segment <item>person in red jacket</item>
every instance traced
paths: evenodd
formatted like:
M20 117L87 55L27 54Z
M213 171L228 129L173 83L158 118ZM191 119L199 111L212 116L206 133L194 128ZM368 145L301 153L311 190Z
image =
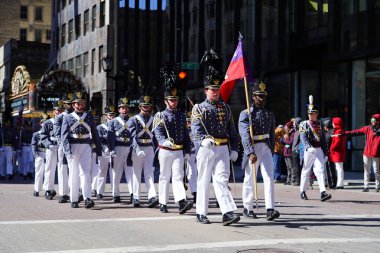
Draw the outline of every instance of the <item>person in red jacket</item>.
M352 135L366 135L366 142L363 154L364 170L364 187L363 192L369 192L369 186L370 176L371 162L374 169L376 185L376 192L379 192L380 184L379 163L380 165L380 114L373 114L371 120L371 124L363 127L359 129L350 131L346 131L345 134Z
M331 142L329 156L329 162L334 164L337 176L336 189L343 189L344 187L344 173L343 164L345 160L346 154L346 137L341 135L340 134L344 133L343 126L343 120L339 117L333 117L332 120L333 131L334 135L338 135L336 137L332 138L331 137Z

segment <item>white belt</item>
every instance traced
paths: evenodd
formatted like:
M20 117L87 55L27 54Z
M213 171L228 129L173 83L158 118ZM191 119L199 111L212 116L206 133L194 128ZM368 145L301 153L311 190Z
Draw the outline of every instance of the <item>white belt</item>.
M143 144L152 143L152 139L138 139L138 142Z
M261 135L257 135L253 136L253 139L256 140L263 140L269 138L269 134L265 134Z
M57 141L57 138L55 137L50 137L50 140L53 141Z
M130 141L130 139L128 138L116 137L116 140L122 142L126 142L126 143Z
M70 134L69 136L75 139L84 139L89 138L92 136L89 134Z
M43 148L38 147L37 151L38 149L38 152L45 152L46 150L47 149Z

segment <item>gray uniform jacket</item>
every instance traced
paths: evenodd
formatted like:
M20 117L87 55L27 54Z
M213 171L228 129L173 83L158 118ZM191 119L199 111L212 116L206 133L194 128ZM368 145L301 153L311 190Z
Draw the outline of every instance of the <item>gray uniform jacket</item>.
M36 131L38 132L33 133L31 143L32 152L34 157L35 158L39 156L38 153L39 152L43 152L45 151L45 147L43 145L41 141L40 135L40 131Z
M40 134L41 140L43 144L46 148L49 148L50 145L57 145L57 142L56 137L54 134L53 126L54 120L55 119L49 119L44 122L40 131Z
M326 142L325 132L323 127L320 121L312 122L309 120L305 120L300 123L299 130L300 134L300 138L303 148L303 154L308 148L315 147L313 148L320 147L321 147L325 157L326 156L329 155L328 154Z
M128 125L132 140L132 146L136 153L137 153L142 150L142 147L151 146L155 149L156 143L157 141L154 136L152 132L153 118L153 116L144 117L143 115L139 114L137 114L129 119L128 124Z
M107 136L108 146L110 151L114 151L116 146L130 146L131 144L131 134L129 130L128 117L128 116L122 117L124 116L119 115L119 116L115 118L108 122L108 127Z

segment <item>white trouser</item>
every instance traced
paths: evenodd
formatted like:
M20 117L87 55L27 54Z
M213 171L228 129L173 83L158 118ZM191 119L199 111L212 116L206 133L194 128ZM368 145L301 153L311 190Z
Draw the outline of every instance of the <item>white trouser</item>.
M135 151L132 151L132 159L133 167L132 165L133 171L133 196L136 200L140 198L140 189L141 181L142 169L144 169L144 175L146 190L148 195L148 199L158 196L154 187L154 168L153 164L154 156L153 146L147 146L145 147L141 147L145 153L145 157L138 157Z
M13 158L14 160L13 147L11 146L5 146L3 147L4 157L3 155L6 169L6 173L10 175L14 174L13 173Z
M160 204L167 205L169 198L169 189L170 179L172 175L172 185L174 198L174 202L178 202L182 200L186 199L186 194L183 183L184 173L183 166L184 168L184 159L182 150L173 151L161 149L159 151L158 157L160 165L159 188L159 200Z
M79 194L79 189L81 188L84 199L91 198L91 155L92 151L89 144L70 144L72 155L72 159L68 159L69 172L70 176L69 178L70 198L71 202L78 202Z
M115 197L120 196L120 183L122 175L124 170L124 166L126 166L128 153L129 155L130 147L128 146L117 146L115 147L116 157L112 159L114 160L113 165L113 169L111 166L112 174L112 196Z
M371 157L363 156L364 168L364 187L367 188L369 187L370 179L371 163L372 163L374 171L375 176L375 180L376 188L378 188L380 187L379 182L380 184L380 171L379 173L380 158L378 157Z
M38 154L39 156L35 158L35 165L34 163L35 169L35 176L34 191L39 192L42 190L42 187L45 163L44 164L45 156L45 152L38 152Z
M19 169L23 171L19 171L24 175L27 175L28 173L32 173L33 169L33 160L34 160L31 146L22 146L21 153L21 165Z
M100 158L99 165L99 170L97 182L97 194L104 194L105 186L107 177L107 173L110 165L110 157L108 152L107 154L105 154ZM112 177L110 177L111 179L112 182Z
M343 162L334 162L337 176L337 185L335 186L339 187L343 187L344 185L344 175Z
M196 213L202 215L207 215L208 211L209 197L209 188L211 177L212 177L213 184L216 198L219 204L222 214L233 211L237 209L231 193L228 188L228 184L230 173L230 164L229 151L227 145L220 146L214 146L210 148L200 147L196 158L197 160L197 165L198 175L197 186Z
M313 170L318 182L320 192L326 191L325 186L325 161L323 152L321 148L315 148L315 151L312 152L304 150L304 161L302 170L301 175L300 192L306 191L308 187L307 182L308 184L308 179L312 168Z
M54 190L54 185L55 175L57 164L58 148L55 144L47 149L46 150L46 158L45 167L44 182L43 186L44 190L48 191L49 190Z
M132 194L133 192L133 171L132 167L127 165L127 163L125 163L124 167L124 171L125 177L127 184L129 193Z
M68 176L68 168L67 164L63 164L64 156L63 146L61 145L59 145L58 150L58 154L57 152L58 158L58 183L59 195L63 196L65 195L69 195Z
M273 180L274 176L274 166L272 152L265 143L258 143L254 145L255 153L257 157L257 160L255 164L256 168L256 176L259 168L260 167L263 179L264 185L265 205L266 209L274 209L274 184ZM242 190L242 194L243 206L250 211L253 210L254 190L254 183L253 164L248 160L245 166L245 175Z
M197 192L197 169L195 161L195 154L191 154L190 157L190 158L187 162L187 166L186 170L187 178L188 179L190 188L192 193Z
M91 185L91 190L95 190L96 192L97 186L98 177L99 171L99 164L97 162L97 154L94 152L92 152L91 173L91 180L92 178Z

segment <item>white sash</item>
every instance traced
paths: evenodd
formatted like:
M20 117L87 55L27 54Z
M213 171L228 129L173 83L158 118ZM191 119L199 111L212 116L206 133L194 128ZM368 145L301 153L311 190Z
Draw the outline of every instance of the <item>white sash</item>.
M122 126L122 128L118 129L115 134L116 136L120 136L121 133L128 127L127 123L123 121L120 117L117 117L116 119Z
M107 125L103 123L103 124L100 125L103 127L107 132L108 130L108 126Z
M136 115L135 118L139 121L143 128L137 135L138 139L139 138L145 133L147 133L151 139L152 137L153 139L153 135L149 129L150 128L153 121L153 117L151 115L149 120L146 125L143 119L140 115Z
M72 112L71 115L77 120L70 128L70 132L74 132L74 131L79 125L83 125L88 131L90 136L91 139L92 137L91 133L91 129L90 126L83 120L86 118L87 114L85 111L81 117L80 117L74 112Z

